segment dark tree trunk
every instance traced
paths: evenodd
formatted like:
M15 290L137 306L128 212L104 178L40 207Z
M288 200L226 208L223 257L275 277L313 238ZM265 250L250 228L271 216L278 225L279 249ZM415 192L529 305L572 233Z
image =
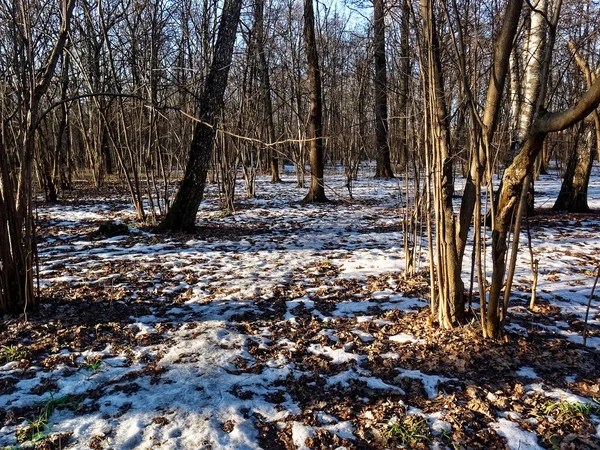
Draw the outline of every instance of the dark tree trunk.
M308 127L309 148L310 150L309 156L311 171L311 182L309 191L304 200L306 202L326 202L327 200L324 189L324 164L323 149L322 126L322 107L321 74L319 65L315 34L314 19L313 0L304 0L304 34L308 64L308 76L310 88L310 101Z
M374 35L375 87L375 110L376 156L376 178L393 178L394 176L391 166L390 153L388 142L387 86L386 56L385 45L385 25L384 0L374 0Z
M227 82L241 9L242 0L226 0L224 6L212 63L198 106L200 122L196 123L190 149L189 158L184 176L173 204L158 227L165 230L193 232L195 228L195 221L199 206L203 198L210 158L213 150L217 121L223 105L224 94L227 86Z
M271 86L269 70L266 57L265 46L264 19L264 0L256 0L255 5L255 21L256 39L259 61L259 71L268 130L268 134L269 144L273 144L276 139L275 127L273 117L273 110L271 94ZM277 154L275 148L270 148L269 153L269 158L271 173L271 181L274 183L281 182L279 171L279 164Z
M60 166L60 162L65 159L61 157L65 152L65 137L67 129L68 109L65 103L60 107L61 113L56 138L56 143L53 155L48 155L45 159L47 162L47 166L45 169L47 191L46 196L46 202L55 203L58 201L58 193L57 186L60 180L60 172L65 169ZM62 58L61 91L61 100L65 100L67 97L69 82L69 73L70 57L68 52L65 52Z
M103 165L106 174L110 174L111 175L115 173L113 159L111 155L109 142L108 131L104 123L100 124L101 130L99 131L100 135L100 151L102 162L101 160L100 165Z
M408 92L410 76L409 34L410 30L409 23L409 19L410 9L408 4L408 0L402 0L402 13L400 51L400 56L401 60L400 65L400 83L398 97L401 117L399 123L399 160L404 168L408 163Z
M590 209L587 201L587 194L590 174L595 156L594 130L592 124L587 124L579 129L579 136L576 142L574 150L571 154L569 159L559 195L553 207L554 210L565 210L571 212L589 212Z

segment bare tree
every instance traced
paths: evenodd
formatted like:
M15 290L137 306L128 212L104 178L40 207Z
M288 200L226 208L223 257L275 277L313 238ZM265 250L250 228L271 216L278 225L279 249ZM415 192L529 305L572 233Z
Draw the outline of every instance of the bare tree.
M595 109L579 128L574 148L569 157L566 170L558 197L553 207L556 210L567 210L571 212L588 212L589 208L587 200L587 194L590 176L594 160L596 156L599 143L598 137L600 133L600 116ZM596 74L592 72L587 62L580 54L573 43L569 42L569 46L580 69L583 73L588 90L596 80Z
M308 193L304 199L307 202L327 202L324 187L324 164L323 147L322 124L322 106L321 75L315 33L313 0L304 0L304 35L308 65L308 75L310 95L310 102L308 124L309 152L309 156L311 171L311 182Z
M160 224L160 228L173 231L194 231L196 215L204 194L209 162L213 149L218 119L223 103L240 14L242 0L225 0L211 67L198 105L199 113L199 121L195 127L189 157L184 176L173 204L169 211Z
M391 166L389 145L388 140L388 104L387 100L388 90L386 58L385 23L385 17L384 0L373 0L374 22L374 48L375 78L374 82L375 88L375 109L376 151L376 178L393 178L394 176Z
M12 40L11 44L16 52L11 70L21 84L10 87L20 100L18 104L8 105L8 99L4 97L2 107L2 121L0 135L0 313L12 313L37 307L37 298L34 294L34 257L36 252L32 208L33 180L33 168L35 149L35 135L39 125L42 100L49 88L67 41L75 0L65 0L60 3L60 25L54 39L40 56L40 47L36 47L39 37L34 30L36 18L44 17L28 1L23 0L13 3L9 10L3 9L0 14L5 15L5 23L9 23L9 30L4 30ZM19 117L19 134L17 139L9 138L8 126L13 117Z

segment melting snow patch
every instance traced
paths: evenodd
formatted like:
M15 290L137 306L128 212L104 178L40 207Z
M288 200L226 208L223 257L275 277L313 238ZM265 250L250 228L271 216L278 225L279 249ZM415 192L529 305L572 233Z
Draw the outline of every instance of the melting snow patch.
M331 359L332 364L341 364L352 361L358 361L361 357L358 355L350 353L343 349L333 349L327 346L323 346L320 344L311 344L307 349L308 352L317 355L322 355L326 356Z
M524 386L527 391L526 396L530 392L536 392L551 398L572 403L578 402L581 403L589 403L589 400L584 397L577 395L565 390L557 388L552 388L548 386L538 383L537 383Z
M385 383L380 379L375 377L361 376L357 374L354 370L348 370L329 377L326 381L328 385L339 385L343 387L347 387L350 386L350 381L360 381L365 383L369 389L374 389L392 391L396 391L399 395L404 395L405 393L402 389L396 386Z
M531 450L543 450L541 446L538 443L537 436L533 433L523 430L515 423L506 419L501 418L497 422L490 424L490 427L495 430L498 434L506 439L508 447L512 450L522 450L526 449Z
M427 342L424 340L415 338L413 335L405 333L401 333L393 336L389 336L389 340L399 343L409 343L424 344Z
M350 422L343 422L322 426L324 427L318 427L308 426L296 421L292 423L292 439L298 450L308 450L309 448L306 444L306 440L310 437L314 436L316 429L323 429L343 439L351 439L355 438L354 434L354 428Z
M429 398L433 398L437 397L438 393L438 383L445 382L455 380L454 378L448 378L440 376L435 375L431 375L425 374L417 370L406 370L399 368L395 369L401 373L395 378L402 378L406 377L416 379L420 379Z
M318 412L316 415L320 423L325 424L334 424L338 422L337 418L329 414L322 412Z
M535 379L539 378L533 368L524 366L525 367L521 367L517 372L516 370L516 375L522 377L526 378Z
M292 425L292 439L298 450L308 450L309 448L306 444L306 440L314 435L314 431L313 427L303 425L300 422L294 421Z
M350 331L356 335L360 338L362 342L367 343L373 342L375 338L369 333L363 331L361 330L355 329Z

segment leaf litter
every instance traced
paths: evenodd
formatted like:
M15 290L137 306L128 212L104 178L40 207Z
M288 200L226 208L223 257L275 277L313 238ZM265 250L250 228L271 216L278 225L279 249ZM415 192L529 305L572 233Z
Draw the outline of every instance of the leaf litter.
M157 235L134 221L135 214L123 196L82 189L87 194L55 206L39 205L39 235L41 310L23 323L19 317L3 317L0 348L7 349L0 360L0 446L41 448L144 449L156 448L375 449L394 448L437 449L600 448L600 357L600 325L597 308L593 312L587 349L581 345L582 318L600 249L600 221L593 215L539 215L530 222L536 255L540 258L539 303L533 312L526 308L530 275L526 251L519 254L513 305L509 311L507 339L503 342L483 341L475 319L460 329L445 331L427 325L428 280L424 274L408 279L402 278L403 257L397 182L367 180L354 183L357 201L318 206L298 204L299 192L291 183L271 187L266 179L259 179L259 198L239 200L235 216L218 215L214 190L210 190L199 214L200 231L195 235ZM98 226L107 220L129 225L129 234L109 237L97 233ZM540 180L546 195L552 196L559 186L553 177ZM600 206L599 185L590 182L590 204ZM41 426L38 434L33 433L33 423ZM344 184L339 175L331 183Z

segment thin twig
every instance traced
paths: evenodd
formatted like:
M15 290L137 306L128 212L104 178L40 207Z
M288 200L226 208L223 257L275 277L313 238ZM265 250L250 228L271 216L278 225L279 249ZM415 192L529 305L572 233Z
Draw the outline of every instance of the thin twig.
M600 277L600 266L597 267L597 272L594 284L588 300L588 302L586 312L584 323L583 338L583 345L586 346L587 338L587 329L589 314L589 312L591 304L597 284Z

